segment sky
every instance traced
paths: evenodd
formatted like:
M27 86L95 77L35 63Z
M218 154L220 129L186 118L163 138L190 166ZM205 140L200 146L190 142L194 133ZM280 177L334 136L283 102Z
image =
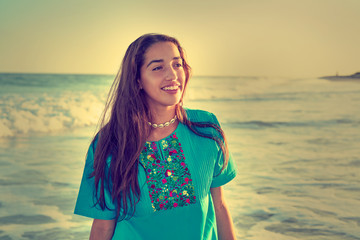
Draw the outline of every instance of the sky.
M133 0L129 1L57 0L0 0L0 72L116 74L126 50L130 43L143 34L148 33L163 33L176 37L184 47L194 75L231 76L266 76L311 77L336 74L345 75L352 74L360 70L360 0L209 0L157 1Z

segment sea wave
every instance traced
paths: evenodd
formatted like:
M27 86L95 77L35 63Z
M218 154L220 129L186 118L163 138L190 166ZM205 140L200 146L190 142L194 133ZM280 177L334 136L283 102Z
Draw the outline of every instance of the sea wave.
M233 122L233 121L224 122L223 124L229 127L233 128L256 129L272 128L295 127L318 127L316 128L325 127L331 125L352 125L356 126L360 125L360 121L356 120L348 119L327 119L329 120L307 121L293 121L295 122L287 121L260 121L256 120L248 121L237 121Z
M56 95L41 94L39 95L27 95L13 94L0 97L0 137L11 137L23 134L38 133L45 133L59 131L66 129L96 125L104 107L105 96L99 96L91 92L76 93L72 92L63 92Z
M29 95L11 94L0 97L0 137L12 137L24 134L39 133L46 133L72 129L78 127L93 126L97 124L104 108L106 94L100 95L93 92L63 92L56 95L44 94L37 95L31 94ZM264 121L260 120L240 121L226 121L222 123L229 128L255 129L276 128L299 127L317 127L319 128L331 125L352 125L356 126L360 125L360 120L342 118L344 119L331 119L300 121ZM234 101L234 99L229 99L229 101Z
M0 85L3 86L0 90L0 93L11 93L36 92L41 93L57 91L62 90L71 90L69 91L88 89L92 88L96 89L103 88L107 88L111 83L114 77L115 76L109 75L94 75L82 74L39 74L5 73L0 73Z

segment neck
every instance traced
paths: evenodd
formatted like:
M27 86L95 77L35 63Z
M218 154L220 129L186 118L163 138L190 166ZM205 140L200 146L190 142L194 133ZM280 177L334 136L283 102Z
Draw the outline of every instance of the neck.
M151 115L152 119L151 122L154 123L163 123L168 121L174 117L175 115L175 106L170 106L172 107L167 107L161 108L151 109Z
M170 108L158 109L151 109L151 113L152 119L151 123L154 124L163 124L171 120L175 115L175 106L174 106ZM175 123L169 125L166 127L159 128L155 128L151 127L150 134L147 138L147 141L157 141L167 136L173 132L176 128L178 125L178 121L173 122Z

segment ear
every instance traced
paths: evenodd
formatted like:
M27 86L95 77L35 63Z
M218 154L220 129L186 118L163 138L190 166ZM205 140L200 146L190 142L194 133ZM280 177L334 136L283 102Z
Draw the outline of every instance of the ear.
M137 81L139 88L139 89L143 89L143 87L140 79L137 80Z

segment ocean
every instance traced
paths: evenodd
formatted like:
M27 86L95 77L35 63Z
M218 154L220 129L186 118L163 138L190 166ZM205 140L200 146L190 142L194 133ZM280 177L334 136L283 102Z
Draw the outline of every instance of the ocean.
M330 81L314 78L258 77L206 77L194 76L190 82L185 101L186 107L210 111L216 114L226 134L230 150L238 166L238 175L235 180L224 186L226 197L235 225L238 239L249 240L288 240L303 239L360 240L360 81ZM83 169L86 152L94 133L114 76L108 75L30 74L0 74L0 240L22 239L88 239L91 220L72 214Z

